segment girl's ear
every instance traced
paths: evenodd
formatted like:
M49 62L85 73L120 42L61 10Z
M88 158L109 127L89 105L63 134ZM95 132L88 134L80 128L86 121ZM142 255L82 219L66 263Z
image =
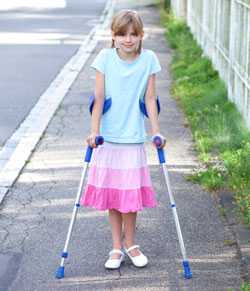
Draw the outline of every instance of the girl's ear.
M115 35L113 31L111 31L112 41L111 47L114 48L115 46Z

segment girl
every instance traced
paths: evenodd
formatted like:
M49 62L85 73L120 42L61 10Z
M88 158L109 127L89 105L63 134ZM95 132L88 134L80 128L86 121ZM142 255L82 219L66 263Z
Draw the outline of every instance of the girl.
M86 141L92 147L96 147L95 141L96 135L103 135L105 143L94 150L88 176L86 188L81 199L81 205L95 208L101 210L109 210L109 218L111 226L113 242L113 250L109 253L109 257L104 266L109 269L116 269L120 267L126 253L136 267L143 267L148 263L148 259L134 242L137 212L145 207L156 207L155 193L152 187L143 144L146 138L144 123L144 118L139 106L139 100L145 99L146 106L151 125L153 135L160 135L164 141L162 146L165 146L165 139L158 133L160 132L156 102L155 83L155 74L161 70L159 62L155 54L150 50L142 49L143 27L141 18L135 11L123 10L114 16L111 26L112 34L112 47L100 51L91 66L96 70L95 97L91 121L91 132ZM107 97L112 99L111 108L102 116L104 101ZM124 231L124 241L121 240Z

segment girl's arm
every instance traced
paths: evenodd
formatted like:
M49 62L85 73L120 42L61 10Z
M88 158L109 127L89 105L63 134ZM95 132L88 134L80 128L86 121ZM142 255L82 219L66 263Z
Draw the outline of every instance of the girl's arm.
M145 100L147 111L151 125L152 134L153 136L158 134L158 135L162 136L160 134L160 128L158 118L158 113L156 101L156 90L155 86L156 80L156 76L155 74L151 74L149 78L146 92L145 99ZM166 146L165 145L165 140L163 137L164 143L163 141L162 147Z
M91 132L87 139L87 143L92 147L96 147L95 140L96 136L100 134L100 122L103 109L105 87L104 76L101 72L97 71L96 70L95 85L95 98L91 119Z

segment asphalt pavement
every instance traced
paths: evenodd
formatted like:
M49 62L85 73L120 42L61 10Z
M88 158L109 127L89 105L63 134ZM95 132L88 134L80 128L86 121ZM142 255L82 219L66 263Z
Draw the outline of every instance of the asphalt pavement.
M0 6L0 98L0 149L22 122L63 66L75 53L92 28L97 24L106 2L106 0L59 0L55 1L43 0L41 1L14 0L10 1L1 1Z
M63 248L81 173L86 145L84 139L89 131L90 116L88 112L88 96L93 93L94 73L89 65L101 48L110 46L107 32L103 37L99 36L98 44L58 109L30 159L15 184L10 190L1 205L0 216L0 291L108 290L135 290L158 291L165 290L226 291L230 288L238 290L244 274L236 238L227 220L221 216L215 199L199 186L186 180L186 175L192 171L198 164L191 133L184 116L177 104L170 96L171 77L169 72L172 53L165 40L164 31L159 23L159 12L150 1L137 1L119 0L114 9L129 8L137 10L142 16L145 26L145 36L144 47L153 49L159 58L162 68L157 80L157 91L161 99L162 111L160 115L160 121L162 132L167 138L166 152L172 190L175 198L187 253L193 274L193 279L185 280L182 274L182 259L172 213L162 170L158 164L156 152L149 140L146 144L147 155L153 182L157 195L158 207L154 209L146 209L138 214L136 240L150 260L147 267L140 269L134 267L127 257L120 270L108 271L103 266L112 247L111 235L107 212L96 211L92 209L80 208L69 248L69 258L66 259L64 279L55 279L55 274L60 262L60 255Z

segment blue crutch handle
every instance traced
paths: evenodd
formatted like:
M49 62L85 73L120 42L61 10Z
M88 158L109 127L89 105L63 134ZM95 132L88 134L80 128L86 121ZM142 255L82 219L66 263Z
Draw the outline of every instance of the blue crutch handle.
M104 101L102 114L105 114L111 107L112 103L112 99L109 97L106 98L106 96ZM89 98L89 103L90 103L89 107L89 111L92 116L93 106L94 108L95 97L96 96L92 95Z
M85 157L85 162L89 162L88 163L90 162L93 150L93 148L92 148L89 146L88 145ZM104 138L101 136L97 136L95 140L95 143L98 147L98 145L102 145L104 142Z
M145 96L143 99L139 99L139 103L140 111L148 118L149 118L145 102ZM156 103L157 107L158 115L160 114L160 109L161 111L159 96L157 96Z
M153 143L154 143L157 149L157 150L159 161L161 164L164 163L165 163L165 156L163 148L160 148L161 144L162 146L163 141L161 137L159 136L155 136L153 139Z

